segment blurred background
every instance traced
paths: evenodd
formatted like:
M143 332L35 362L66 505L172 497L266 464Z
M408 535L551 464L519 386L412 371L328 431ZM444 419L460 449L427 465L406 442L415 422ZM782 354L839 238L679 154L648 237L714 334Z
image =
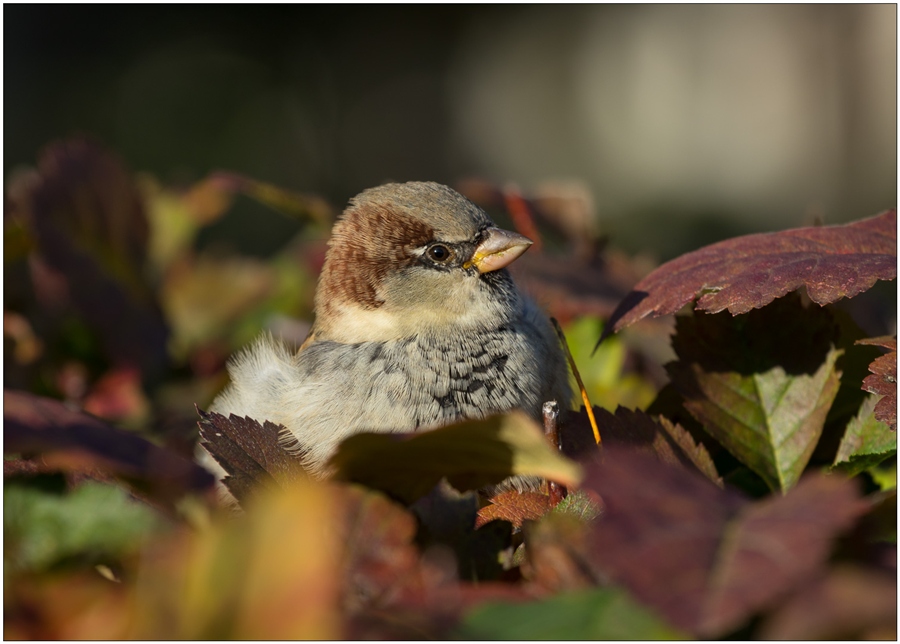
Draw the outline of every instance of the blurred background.
M4 10L4 176L30 163L49 140L87 131L121 155L133 170L149 172L167 185L189 185L217 169L234 171L293 190L320 195L339 208L361 189L391 180L434 180L454 185L471 176L533 192L550 180L587 195L593 227L623 250L649 252L657 262L728 236L818 222L839 223L870 216L897 203L896 5L835 5L401 6L113 6L5 5ZM297 225L250 200L242 200L203 235L230 238L245 252L266 255L285 243Z

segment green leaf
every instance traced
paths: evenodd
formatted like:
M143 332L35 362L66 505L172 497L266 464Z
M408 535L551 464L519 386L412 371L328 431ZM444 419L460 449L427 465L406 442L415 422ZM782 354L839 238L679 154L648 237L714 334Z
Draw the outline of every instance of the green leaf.
M335 478L360 483L386 492L411 503L426 494L445 476L456 489L469 490L495 484L510 476L540 476L574 488L581 480L581 468L551 448L537 424L522 412L513 413L474 421L467 421L438 429L412 434L363 433L352 436L342 442L329 464L336 470Z
M83 557L95 562L107 562L135 549L143 538L162 526L162 520L150 507L136 502L122 488L94 482L86 482L70 493L64 494L39 486L40 480L48 477L36 477L36 479L10 479L4 486L4 515L5 563L16 569L40 570L70 557Z
M897 469L896 460L889 465L879 465L866 470L881 491L895 490L897 486Z
M834 462L834 466L838 466L852 476L875 466L896 453L897 449L896 432L891 431L887 425L875 418L875 408L880 399L878 395L870 395L863 403L857 415L848 425Z
M623 590L612 588L559 594L543 601L513 604L500 602L483 604L466 614L457 637L468 639L499 640L662 640L685 639L684 635L675 630L628 596Z
M591 316L577 319L566 325L565 330L566 339L592 404L614 412L620 406L635 409L645 409L652 401L656 394L655 387L640 375L626 371L627 347L621 338L610 338L594 351L595 340L603 330L603 322L597 317ZM573 390L577 390L573 379Z
M830 315L821 309L803 307L797 297L788 297L736 319L725 313L714 315L695 314L692 318L679 318L673 345L680 360L667 366L674 385L685 397L685 408L734 456L764 479L772 490L785 492L796 483L809 460L821 435L826 417L838 390L840 374L834 365L843 352L834 346L836 328Z
M602 507L597 498L589 494L583 490L577 490L570 493L551 510L555 513L563 513L577 518L583 521L589 522L599 517L602 512Z

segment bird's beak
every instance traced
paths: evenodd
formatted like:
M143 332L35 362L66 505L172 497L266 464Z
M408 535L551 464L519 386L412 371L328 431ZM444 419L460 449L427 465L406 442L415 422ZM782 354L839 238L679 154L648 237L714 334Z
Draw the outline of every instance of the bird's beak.
M476 248L472 258L465 267L474 266L481 273L496 271L507 266L524 253L533 242L525 236L512 232L493 227L486 230L486 236Z

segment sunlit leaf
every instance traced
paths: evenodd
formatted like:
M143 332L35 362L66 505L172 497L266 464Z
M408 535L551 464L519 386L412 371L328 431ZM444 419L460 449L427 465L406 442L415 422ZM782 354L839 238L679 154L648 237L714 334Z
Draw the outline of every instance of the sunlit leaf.
M864 344L880 346L889 350L886 355L876 358L871 364L869 368L872 374L864 379L862 388L867 391L878 394L882 396L875 409L875 417L889 426L892 430L896 430L897 402L897 345L895 337L885 337L860 340L856 342L859 344Z
M889 429L887 425L876 419L874 411L879 400L878 396L869 396L862 405L857 416L849 424L840 445L834 464L853 475L873 467L896 453L897 449L896 432Z
M878 487L883 491L894 490L897 488L897 471L896 460L889 465L872 467L867 470L869 474Z
M655 387L636 373L626 372L625 365L629 350L620 338L612 338L603 344L594 352L593 347L603 327L599 317L584 317L574 321L565 327L566 338L592 404L613 411L619 406L634 409L645 409L652 401L656 393Z
M503 492L488 499L490 503L478 511L475 527L479 528L490 521L497 519L508 521L516 527L521 527L522 523L526 520L539 518L550 509L549 498L546 494L535 492L519 492L513 490Z
M195 347L227 335L228 330L249 314L273 292L276 282L275 272L271 266L252 258L222 258L203 255L190 263L179 264L170 271L161 291L162 304L172 328L171 349L176 358L184 359Z
M136 604L128 639L331 639L340 637L338 596L344 581L340 572L342 519L340 499L319 486L303 482L256 496L245 518L222 517L201 531L186 531L155 543L143 557L135 591Z
M463 490L474 489L498 483L507 477L519 475L544 477L567 486L577 486L582 474L578 466L551 449L537 424L520 411L477 421L467 421L433 430L412 434L357 434L343 441L330 462L338 479L362 483L410 502L425 494L445 476L455 488Z
M823 305L854 296L870 288L878 280L896 279L896 210L889 210L877 216L841 226L813 227L739 237L720 242L686 254L659 267L635 286L631 294L620 303L604 332L604 336L617 331L649 315L657 316L675 313L691 301L697 300L696 309L712 313L728 310L733 316L764 306L773 300L804 286L813 302Z
M571 492L551 510L553 513L570 515L582 521L588 522L592 521L602 514L602 499L588 490L577 490Z

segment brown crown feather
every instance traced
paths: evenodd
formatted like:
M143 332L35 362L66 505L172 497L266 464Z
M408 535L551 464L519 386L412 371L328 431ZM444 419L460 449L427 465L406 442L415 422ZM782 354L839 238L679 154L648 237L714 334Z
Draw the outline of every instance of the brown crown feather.
M326 256L316 298L317 311L324 314L334 302L348 302L370 309L379 308L384 302L378 296L378 287L388 272L414 263L417 259L412 253L413 249L421 247L434 239L434 229L419 220L401 214L382 204L365 203L349 209L335 226Z

